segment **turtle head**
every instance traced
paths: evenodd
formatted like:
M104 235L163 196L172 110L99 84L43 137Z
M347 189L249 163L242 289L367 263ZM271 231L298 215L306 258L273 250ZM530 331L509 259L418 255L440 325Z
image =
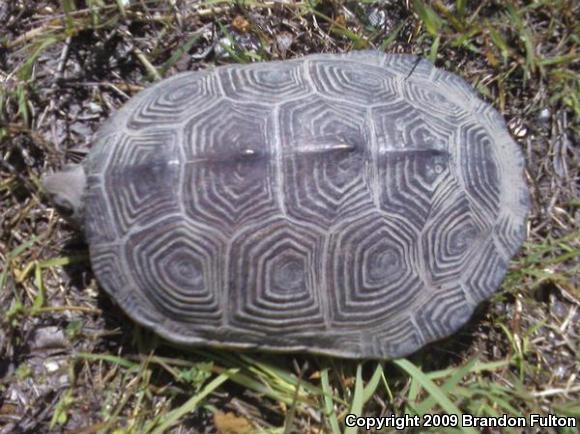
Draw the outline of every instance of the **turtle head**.
M86 188L86 176L83 166L79 165L67 165L62 171L47 175L43 177L42 182L43 187L57 211L66 219L74 225L82 228L83 224L85 192Z

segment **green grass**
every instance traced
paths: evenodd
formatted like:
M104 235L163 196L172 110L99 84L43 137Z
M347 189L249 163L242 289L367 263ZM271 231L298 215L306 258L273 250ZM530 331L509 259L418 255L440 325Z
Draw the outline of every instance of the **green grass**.
M49 407L43 430L57 431L75 426L75 416L89 409L90 417L83 428L101 432L130 433L162 433L198 416L234 412L257 433L321 432L350 434L357 431L344 425L345 415L411 414L521 415L536 412L580 417L580 389L577 378L560 379L556 366L579 367L578 339L571 319L559 319L551 314L543 292L578 307L580 236L572 215L579 210L577 200L556 198L555 212L543 181L561 185L560 198L574 191L567 181L546 169L552 165L547 149L539 148L529 170L538 202L547 215L536 212L531 223L532 235L513 264L500 292L490 304L510 306L509 314L488 309L470 346L438 363L427 351L398 361L360 363L317 357L306 357L307 367L291 357L198 349L188 350L163 346L160 341L135 325L118 330L97 322L103 314L89 288L89 296L69 287L62 270L87 263L86 251L60 252L66 234L43 203L37 179L44 166L64 161L64 152L51 150L48 129L38 121L48 104L41 91L51 83L38 74L46 69L46 56L60 56L66 44L90 34L101 40L119 38L130 47L126 59L141 78L137 86L172 74L205 41L201 27L215 23L216 39L228 38L228 62L249 62L273 58L271 33L251 15L258 14L266 21L280 14L284 20L274 21L274 31L298 29L292 52L294 56L306 51L338 51L365 48L413 52L455 71L474 84L501 111L534 126L536 113L548 106L559 123L566 117L569 131L578 131L579 99L577 5L565 0L513 1L494 6L487 2L453 2L413 0L411 11L385 29L373 28L365 21L366 8L376 6L373 2L304 1L284 6L270 2L201 1L182 20L190 23L178 31L177 11L155 0L128 7L119 1L89 0L83 10L74 0L64 0L59 10L28 20L20 35L4 42L12 62L0 89L0 148L3 158L0 187L6 220L2 223L0 286L4 308L1 320L12 352L22 351L27 330L43 321L67 324L67 386L58 390L56 401L36 403ZM232 30L231 23L237 14L246 17L259 49L249 51ZM15 373L0 384L3 390L32 378L32 367L22 363ZM103 87L85 97L104 104ZM102 80L122 87L119 76L111 75ZM470 432L456 428L436 428L432 432ZM26 169L13 169L22 159Z

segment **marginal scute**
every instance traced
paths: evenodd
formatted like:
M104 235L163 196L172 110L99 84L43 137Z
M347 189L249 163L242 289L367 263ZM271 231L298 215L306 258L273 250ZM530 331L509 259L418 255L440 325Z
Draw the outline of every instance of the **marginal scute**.
M499 113L481 100L466 81L414 56L364 51L337 55L320 54L288 61L225 66L182 74L160 82L133 98L99 130L85 167L88 187L85 227L95 274L103 288L139 323L180 344L318 353L351 358L394 358L406 356L422 346L453 333L469 319L477 303L488 298L500 286L510 260L524 240L529 197L522 175L524 160Z
M477 93L471 85L467 83L464 79L457 75L437 68L434 80L443 90L445 94L452 94L462 99L463 111L471 111L476 103L479 99Z
M525 226L518 224L510 213L502 213L499 217L495 228L494 229L494 234L498 243L500 244L506 258L513 256L526 238L525 230Z
M95 274L98 276L101 287L109 294L120 304L121 304L130 315L141 323L150 327L163 321L162 317L147 298L142 297L138 289L124 270L126 265L123 261L122 249L121 246L113 244L91 244L90 249L92 267Z
M331 56L333 61L343 61L356 62L368 66L384 66L385 62L390 56L376 50L369 49L367 50L360 50L343 53L336 53ZM329 62L329 54L312 54L305 57L305 58L313 61L320 60Z
M489 298L501 283L506 273L508 265L494 245L493 240L489 239L488 242L479 249L479 254L463 272L462 278L464 291L477 303Z
M431 75L434 69L432 63L422 58L412 55L398 55L394 56L387 56L385 64L386 68L390 71L396 72L402 79L407 80L410 78L417 78L428 79Z
M379 326L369 332L362 340L371 343L366 353L373 354L375 358L397 358L405 356L415 351L422 346L425 342L411 318L408 314L403 313L393 319L387 319Z
M473 307L467 299L461 287L458 285L447 288L440 289L422 305L417 306L416 310L415 321L418 327L418 332L423 336L425 341L430 342L448 336L456 331L469 320L473 312Z
M119 292L124 292L130 285L123 270L123 265L120 246L102 244L94 244L90 245L91 263L93 271L99 277L99 282L104 289L111 294L117 296Z
M109 162L111 155L111 148L117 146L118 141L122 139L124 136L117 131L108 132L108 126L115 122L107 121L104 126L105 132L101 131L99 135L94 142L86 162L84 163L86 172L93 175L100 174L105 170Z
M91 186L88 190L85 198L85 202L89 208L85 211L91 214L91 218L86 220L84 231L87 241L92 245L96 245L114 242L118 235L115 226L111 224L112 216L107 199L107 195L102 186L95 180L88 180Z

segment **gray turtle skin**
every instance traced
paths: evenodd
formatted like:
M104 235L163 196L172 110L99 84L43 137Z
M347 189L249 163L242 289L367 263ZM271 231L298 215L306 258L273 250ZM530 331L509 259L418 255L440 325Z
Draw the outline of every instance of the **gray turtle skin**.
M99 130L83 168L86 176L82 205L72 201L75 209L84 204L83 218L93 269L100 284L134 320L178 344L318 353L349 358L394 358L407 355L425 344L452 334L469 319L475 307L499 287L509 262L522 243L529 204L520 150L510 137L500 114L482 100L462 79L413 56L364 51L341 55L313 55L286 61L227 66L180 74L162 81L134 97Z

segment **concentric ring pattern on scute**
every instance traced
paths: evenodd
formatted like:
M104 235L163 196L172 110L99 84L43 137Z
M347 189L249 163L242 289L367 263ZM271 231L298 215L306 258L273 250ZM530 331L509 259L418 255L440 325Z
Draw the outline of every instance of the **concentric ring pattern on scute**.
M324 310L323 299L325 295L321 290L321 281L323 238L319 232L295 224L285 219L278 218L247 229L241 232L233 239L230 253L228 317L233 328L253 328L269 335L275 335L302 332L308 333L324 331Z
M184 178L180 187L183 191L182 199L185 213L193 219L219 228L230 233L248 223L262 219L278 212L273 182L274 178L273 120L271 111L254 104L241 104L225 101L220 104L190 118L185 125L183 139L185 162L183 166Z
M370 139L366 116L364 108L344 103L339 103L315 96L283 104L279 113L281 150L284 202L290 217L324 227L337 223L342 215L372 206L372 199L368 173L371 159L368 143Z
M101 284L134 319L174 342L284 351L304 351L356 358L386 358L403 356L432 341L450 335L469 319L476 305L499 287L510 259L522 242L529 197L522 177L523 159L497 111L481 101L465 81L412 56L359 52L342 55L314 55L290 61L225 66L177 75L142 92L111 118L98 134L87 165L88 179L86 231L94 269Z

